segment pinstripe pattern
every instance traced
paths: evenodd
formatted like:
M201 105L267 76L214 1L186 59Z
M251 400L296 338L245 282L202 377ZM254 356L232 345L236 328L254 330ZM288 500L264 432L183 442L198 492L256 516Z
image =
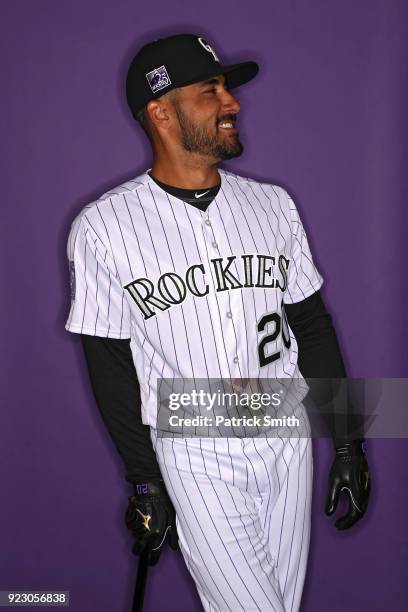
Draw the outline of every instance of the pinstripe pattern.
M67 244L67 257L74 267L76 292L65 327L68 331L115 338L129 338L140 387L143 422L151 426L152 438L165 483L176 509L182 551L206 611L229 610L295 612L299 609L308 556L313 465L311 442L308 438L265 437L247 438L164 438L157 436L157 385L159 378L171 379L259 379L267 387L267 379L301 378L297 365L297 342L291 330L278 329L276 319L285 328L284 304L303 300L321 287L322 278L314 266L307 239L295 205L285 190L277 185L263 184L220 169L221 187L216 197L204 212L165 192L147 173L116 187L83 208L73 222ZM258 348L263 338L267 339L263 355ZM294 401L287 406L295 412Z

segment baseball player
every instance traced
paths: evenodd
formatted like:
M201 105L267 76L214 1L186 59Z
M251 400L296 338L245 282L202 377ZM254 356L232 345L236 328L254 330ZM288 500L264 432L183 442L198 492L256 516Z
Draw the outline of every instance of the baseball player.
M179 381L217 380L229 383L250 381L343 378L346 374L335 332L320 292L323 279L314 265L307 238L294 201L283 187L246 178L218 167L218 163L243 154L237 123L240 105L232 91L257 76L258 66L253 60L231 65L222 64L212 45L196 34L179 34L147 43L134 58L127 74L126 90L129 107L151 142L153 158L151 168L86 205L74 219L68 241L68 257L71 275L71 307L65 329L81 335L94 394L105 423L126 467L126 478L134 487L125 518L135 537L134 553L149 550L151 565L157 562L165 542L180 550L194 580L204 609L208 612L229 610L291 612L299 610L309 550L313 464L311 436L267 435L209 435L167 435L158 419L160 381L167 380L174 388ZM349 528L366 513L370 483L362 436L334 434L334 459L329 476L326 512L333 515L342 490L349 500L349 511L335 523L339 530ZM300 401L299 414L305 409Z

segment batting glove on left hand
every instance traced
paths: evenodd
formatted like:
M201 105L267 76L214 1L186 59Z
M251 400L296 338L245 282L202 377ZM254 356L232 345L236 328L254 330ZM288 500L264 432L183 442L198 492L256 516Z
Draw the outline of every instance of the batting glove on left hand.
M140 555L149 547L148 564L155 565L158 561L164 544L167 538L170 546L173 550L178 550L178 539L175 516L175 511L162 480L140 484L135 484L135 495L130 497L125 519L126 525L132 532L135 539L133 551L136 555Z
M346 443L336 448L336 455L329 474L329 485L325 512L330 517L336 510L341 492L345 491L348 497L349 504L349 508L347 513L335 522L335 526L340 530L348 529L363 517L367 509L371 487L370 476L368 465L365 454L363 440L354 441Z

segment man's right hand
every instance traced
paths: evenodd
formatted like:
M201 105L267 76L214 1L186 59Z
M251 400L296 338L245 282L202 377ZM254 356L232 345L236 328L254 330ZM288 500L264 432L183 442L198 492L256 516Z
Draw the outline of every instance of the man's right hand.
M134 554L139 555L148 547L149 551L148 565L155 565L158 561L164 544L167 539L172 550L178 550L178 539L175 516L175 511L162 480L152 482L134 484L135 494L130 497L125 519L126 525L132 532L135 539L133 550Z

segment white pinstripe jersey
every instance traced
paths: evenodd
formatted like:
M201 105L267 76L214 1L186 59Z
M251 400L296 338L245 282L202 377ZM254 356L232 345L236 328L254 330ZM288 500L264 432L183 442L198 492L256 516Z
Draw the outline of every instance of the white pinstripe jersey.
M204 212L167 193L146 173L113 189L83 208L73 222L69 236L67 252L71 268L72 298L66 329L72 332L121 339L129 339L141 391L143 423L155 426L157 409L157 378L281 378L301 376L297 367L297 343L286 321L282 305L301 301L319 289L323 281L313 262L307 239L294 202L282 187L248 179L220 169L221 187L216 197Z

